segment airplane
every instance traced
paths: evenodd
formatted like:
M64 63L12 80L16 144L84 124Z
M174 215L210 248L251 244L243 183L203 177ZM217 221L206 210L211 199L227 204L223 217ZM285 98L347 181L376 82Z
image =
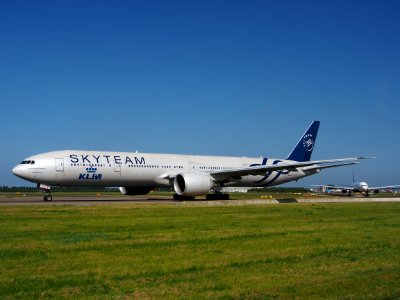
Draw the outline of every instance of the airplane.
M311 155L313 151L320 123L314 120L286 159L275 159L262 156L258 158L218 156L208 156L127 152L115 152L70 150L56 151L39 154L27 158L13 168L12 172L17 176L28 181L36 183L38 188L45 192L44 201L52 201L51 186L76 187L118 187L123 195L143 195L159 187L172 187L175 192L174 199L179 200L192 200L197 196L206 195L206 199L217 199L228 200L230 195L221 193L222 187L265 187L277 185L293 181L318 173L323 169L356 164L366 157L356 157L336 159L310 161Z
M329 185L311 185L314 187L319 187L323 193L330 194L339 194L351 196L353 192L354 193L359 193L363 194L367 197L369 197L371 193L376 194L383 190L400 188L400 185L396 185L376 187L369 187L367 183L365 182L355 182L351 185L345 186Z

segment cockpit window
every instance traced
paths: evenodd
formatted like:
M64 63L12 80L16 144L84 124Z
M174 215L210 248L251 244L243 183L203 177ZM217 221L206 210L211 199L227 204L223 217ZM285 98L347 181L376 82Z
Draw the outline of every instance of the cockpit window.
M20 163L22 164L35 164L35 161L31 160L25 160Z

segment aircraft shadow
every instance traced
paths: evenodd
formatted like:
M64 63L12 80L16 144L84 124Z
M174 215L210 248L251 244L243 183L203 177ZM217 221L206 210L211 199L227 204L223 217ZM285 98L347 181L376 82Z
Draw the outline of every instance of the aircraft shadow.
M275 199L280 203L298 203L297 199L293 198L285 198L281 199Z

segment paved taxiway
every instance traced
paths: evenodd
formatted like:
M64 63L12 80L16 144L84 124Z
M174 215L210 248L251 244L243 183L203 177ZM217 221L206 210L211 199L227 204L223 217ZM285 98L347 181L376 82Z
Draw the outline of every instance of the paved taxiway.
M326 197L301 198L297 199L292 198L288 199L257 199L235 200L204 200L182 201L177 201L167 197L142 197L144 196L136 197L118 196L80 197L53 197L54 200L50 202L44 202L42 197L28 197L20 197L0 198L0 206L9 205L56 205L79 206L92 206L101 205L124 204L159 204L182 205L242 205L265 204L292 203L323 203L346 202L350 203L373 202L400 202L400 198L382 198L366 197L360 198L350 197L340 197L336 198Z
M83 206L105 205L108 204L149 204L153 203L160 204L169 204L180 203L176 201L168 198L156 197L147 198L143 197L110 196L84 196L80 197L78 196L70 197L66 196L54 197L53 195L53 201L49 202L43 201L43 197L32 197L29 196L25 197L20 197L0 198L0 206L3 205L60 205Z

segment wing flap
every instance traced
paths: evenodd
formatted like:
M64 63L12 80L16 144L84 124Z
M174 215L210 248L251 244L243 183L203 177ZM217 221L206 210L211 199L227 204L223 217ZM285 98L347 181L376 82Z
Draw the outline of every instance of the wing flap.
M348 163L336 164L324 166L319 166L321 165L316 166L312 166L303 168L303 170L307 170L322 169L331 168L335 167L351 165L357 164L360 162L350 162Z

